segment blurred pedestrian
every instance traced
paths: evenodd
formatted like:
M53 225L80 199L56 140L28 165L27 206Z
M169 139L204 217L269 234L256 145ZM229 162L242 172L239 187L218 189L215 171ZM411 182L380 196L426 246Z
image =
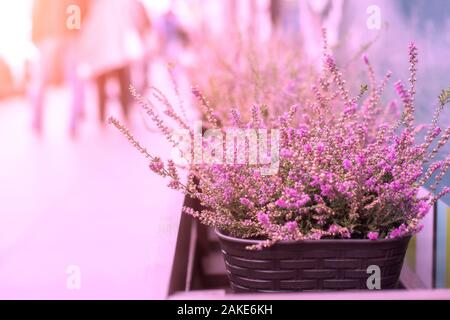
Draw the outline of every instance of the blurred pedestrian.
M137 84L134 86L143 92L148 88L152 62L154 57L152 50L153 50L153 41L154 37L153 26L149 8L146 6L146 2L143 0L137 0L134 12L136 27L143 45L143 54L141 59L134 64L135 70L136 71L133 75L132 82Z
M81 43L81 48L83 56L85 75L91 78L95 81L98 92L99 120L104 123L106 116L106 106L108 98L107 91L107 84L112 78L119 83L120 101L124 116L127 120L129 113L129 109L131 102L129 91L130 79L130 67L131 63L142 58L143 54L143 45L139 32L136 19L137 1L133 0L126 1L120 0L90 0L91 5L89 15L84 25Z
M336 46L341 38L341 25L343 21L344 7L344 0L299 0L299 13L300 31L303 39L304 49L308 59L312 63L319 61L322 54L323 45L322 36L322 28L326 28L329 47L332 48ZM316 63L316 67L320 69L321 65Z
M75 134L78 121L83 111L84 97L84 91L83 84L77 73L78 63L78 56L77 52L79 32L79 28L69 28L67 22L69 17L68 10L69 6L77 5L82 15L88 12L89 0L34 0L32 14L32 40L38 50L38 56L32 68L32 76L31 94L33 113L33 121L32 125L34 130L39 133L42 131L43 114L45 102L45 92L48 85L60 71L69 84L72 92L72 98L69 127L71 135ZM58 70L56 62L59 57L62 70Z

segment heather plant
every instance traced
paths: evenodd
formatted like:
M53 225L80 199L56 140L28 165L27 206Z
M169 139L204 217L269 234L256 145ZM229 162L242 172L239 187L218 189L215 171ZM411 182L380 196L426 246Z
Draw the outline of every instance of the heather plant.
M248 107L254 104L259 105L265 116L277 117L285 112L288 107L295 103L304 103L313 96L308 87L317 75L316 66L306 65L303 58L301 45L293 40L279 35L271 37L270 41L255 39L251 37L236 36L233 32L219 40L203 35L194 46L197 59L202 66L200 73L196 64L186 70L191 83L201 88L202 92L215 107L215 114L220 123L225 126L230 125L229 109L233 107L238 111L245 122L251 119L251 113Z
M241 118L238 110L231 110L229 120L232 128L275 129L280 131L278 169L275 174L263 174L266 164L251 164L240 162L200 163L194 162L194 148L190 148L184 155L189 173L186 184L180 180L177 167L173 159L166 162L148 153L121 123L114 119L110 120L149 161L151 171L169 179L169 186L199 200L205 209L198 211L187 207L182 210L201 222L234 237L265 240L252 249L259 249L283 240L326 239L373 239L395 238L413 235L421 230L420 222L439 198L450 192L450 188L439 186L450 165L450 156L439 162L433 159L450 138L450 126L443 130L438 126L438 119L449 99L450 89L444 90L439 97L433 119L429 125L416 124L415 117L416 70L418 62L416 47L412 42L409 49L410 76L408 84L398 80L393 86L402 104L402 113L395 123L381 116L390 110L393 103L383 104L381 98L391 76L390 72L380 81L376 80L368 57L363 57L368 69L369 85L363 86L358 94L352 96L334 59L326 50L323 58L324 66L322 74L311 89L315 100L306 103L294 104L285 112L274 120L264 116L264 111L255 104L251 109L251 115L248 122ZM155 104L152 99L145 99L132 88L132 93L173 145L177 149L180 145L162 119L154 112ZM230 129L220 125L210 104L197 89L192 89L209 124L205 127L225 133ZM196 133L163 97L155 95L167 108L165 113L185 130L188 145L193 146ZM418 190L431 180L430 193L420 197ZM244 157L248 160L251 141L247 138ZM426 130L425 138L419 143L417 136L421 130ZM201 146L206 148L215 141L205 140ZM227 143L220 140L214 150ZM267 142L267 137L257 137Z
M290 38L279 35L272 36L269 41L258 40L248 37L236 36L232 33L227 37L227 41L210 39L206 36L198 37L200 43L194 44L197 59L202 66L202 72L198 71L197 64L186 70L190 80L197 88L201 88L201 93L207 98L207 102L214 107L214 114L218 122L222 126L234 125L233 121L234 117L229 117L230 109L237 113L242 121L247 122L252 119L252 106L256 105L260 109L262 118L272 122L282 115L294 104L313 104L317 98L316 86L311 91L311 83L317 83L323 87L327 87L326 61L319 61L314 65L304 64L302 45ZM395 103L391 102L382 112L373 117L373 121L380 123L392 121L398 111ZM366 60L369 71L370 88L374 94L366 98L372 100L372 105L379 102L377 94L379 90L371 64ZM300 119L295 119L296 124L301 122L303 116L314 115L317 111L313 108L303 108ZM322 44L324 54L330 50L327 39L327 30L322 29ZM362 99L369 88L369 84L361 84L358 99ZM356 56L362 55L371 44L367 44ZM381 85L385 85L390 76L389 72ZM204 115L202 107L200 111Z

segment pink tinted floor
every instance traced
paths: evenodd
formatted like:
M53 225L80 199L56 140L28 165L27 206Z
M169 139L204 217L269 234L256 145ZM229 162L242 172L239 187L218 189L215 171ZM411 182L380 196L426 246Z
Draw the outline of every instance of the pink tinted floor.
M67 133L67 110L68 92L63 89L52 89L49 93L43 135L37 138L30 130L30 110L24 98L0 102L0 299L24 298L29 299L149 299L166 297L182 201L182 195L168 189L163 179L155 176L148 170L146 161L112 127L99 128L96 124L95 103L89 103L85 123L81 128L78 140L72 142ZM161 136L146 131L139 120L139 114L135 114L134 130L148 147L158 153L167 156L170 151ZM66 272L70 265L78 266L80 270L80 290L68 289L67 283L69 276ZM91 93L88 101L96 102Z

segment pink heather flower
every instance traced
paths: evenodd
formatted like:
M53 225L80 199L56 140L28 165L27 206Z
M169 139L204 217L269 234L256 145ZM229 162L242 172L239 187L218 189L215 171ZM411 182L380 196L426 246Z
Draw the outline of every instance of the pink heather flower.
M350 170L352 166L352 164L350 160L346 159L343 162L343 166L346 170Z
M334 236L339 235L343 238L351 238L351 235L349 230L347 229L349 228L342 227L335 224L333 224L328 228L328 232L332 235Z
M369 62L368 57L365 53L363 56L363 59L364 63L368 64Z
M286 201L285 200L280 198L281 199L278 199L275 203L278 207L283 208L287 208L289 207Z
M328 230L329 233L334 234L338 233L339 229L339 226L338 226L334 224L330 226Z
M344 110L344 114L348 116L349 115L353 114L356 110L357 109L357 105L355 104L349 104L351 105L346 105L345 109Z
M264 227L268 228L270 226L270 222L269 215L264 213L265 212L259 211L257 215L258 222Z
M299 127L297 131L297 134L300 139L306 136L308 132L308 127L304 125L303 125L299 126Z
M308 239L315 240L320 240L322 238L323 234L322 232L316 231L314 232L312 232L308 237Z
M255 170L254 172L253 170L253 177L254 179L258 179L261 178L261 173L259 171Z
M305 144L303 148L305 153L310 153L312 150L312 148L310 144Z
M377 167L380 169L383 169L387 164L385 160L381 160L377 163Z
M282 149L280 152L280 156L287 159L292 157L293 155L293 151L288 149Z
M395 192L399 192L397 191L401 190L401 183L397 180L395 181L393 181L390 185L391 190Z
M296 189L292 188L286 188L285 190L285 194L290 197L294 197L293 198L298 196L298 193Z
M395 88L399 96L403 99L409 99L409 95L407 91L406 91L402 82L402 81L398 80L394 85Z
M334 176L333 173L329 172L328 171L325 175L326 179L331 182L332 181Z
M323 199L320 195L316 194L314 196L314 201L321 204L322 203L325 201Z
M422 218L426 216L429 212L431 208L430 204L425 201L420 201L417 205L417 210L418 214L417 214L419 218Z
M356 158L357 163L361 166L364 166L366 162L366 158L362 155L358 155Z
M240 198L240 203L245 206L249 208L253 208L254 206L254 205L251 201L246 198Z
M168 185L168 187L172 189L179 190L181 185L179 181L175 180L171 180Z
M433 131L431 137L433 139L437 137L441 132L441 131L440 127L436 127Z
M300 208L304 206L309 202L311 201L310 195L304 194L295 202L295 206L298 208Z
M321 190L321 195L325 197L329 197L333 195L332 190L332 189L331 185L327 184L323 184L320 186Z
M389 238L399 238L409 234L407 226L404 223L397 228L393 229L389 234Z
M348 191L348 187L346 183L339 183L337 186L337 188L338 192L342 193L346 193Z
M377 240L379 236L379 233L377 232L369 232L367 236L368 236L368 239L373 240Z
M342 237L343 238L347 238L347 239L351 238L351 234L349 230L347 229L349 228L341 228L340 233L340 234Z
M317 146L317 150L320 155L321 152L322 154L325 148L323 143L319 143Z
M328 55L327 54L326 59L325 61L329 68L331 69L335 67L335 62L334 58L330 55Z
M161 172L164 168L164 165L161 159L159 158L154 158L149 165L149 167L153 172L157 173Z
M376 179L373 177L372 177L366 181L365 185L369 188L370 188L374 187L376 183Z
M298 225L297 222L293 221L292 221L285 223L285 227L289 233L293 233L298 229Z

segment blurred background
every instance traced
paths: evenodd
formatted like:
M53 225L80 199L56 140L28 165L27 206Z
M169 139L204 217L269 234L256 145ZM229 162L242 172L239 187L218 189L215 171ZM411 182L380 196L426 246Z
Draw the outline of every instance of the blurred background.
M178 90L191 120L200 117L188 94L191 85L197 85L226 111L236 101L226 100L223 91L215 98L221 80L235 82L239 80L234 72L230 78L218 73L231 66L219 62L231 62L252 43L252 55L265 57L265 48L287 46L299 54L289 58L275 54L267 58L281 66L298 64L303 77L321 67L321 26L327 27L329 44L344 72L359 85L365 73L361 58L364 53L369 56L380 79L390 69L395 80L408 78L407 48L410 41L415 41L419 49L417 104L419 122L430 122L439 92L450 85L450 11L446 0L127 0L23 0L0 2L0 298L60 298L64 299L107 298L164 298L167 293L183 196L164 187L166 182L148 172L145 162L118 133L106 124L108 116L113 115L124 121L149 149L165 157L170 157L170 147L138 109L128 90L130 83L145 94L152 85L160 88L174 102ZM450 287L450 211L445 198L427 219L424 232L414 240L408 254L408 266L418 277L425 288ZM80 285L75 289L69 284L74 271L80 276ZM450 114L444 110L441 121L445 127L450 122ZM391 88L387 94L394 96Z

